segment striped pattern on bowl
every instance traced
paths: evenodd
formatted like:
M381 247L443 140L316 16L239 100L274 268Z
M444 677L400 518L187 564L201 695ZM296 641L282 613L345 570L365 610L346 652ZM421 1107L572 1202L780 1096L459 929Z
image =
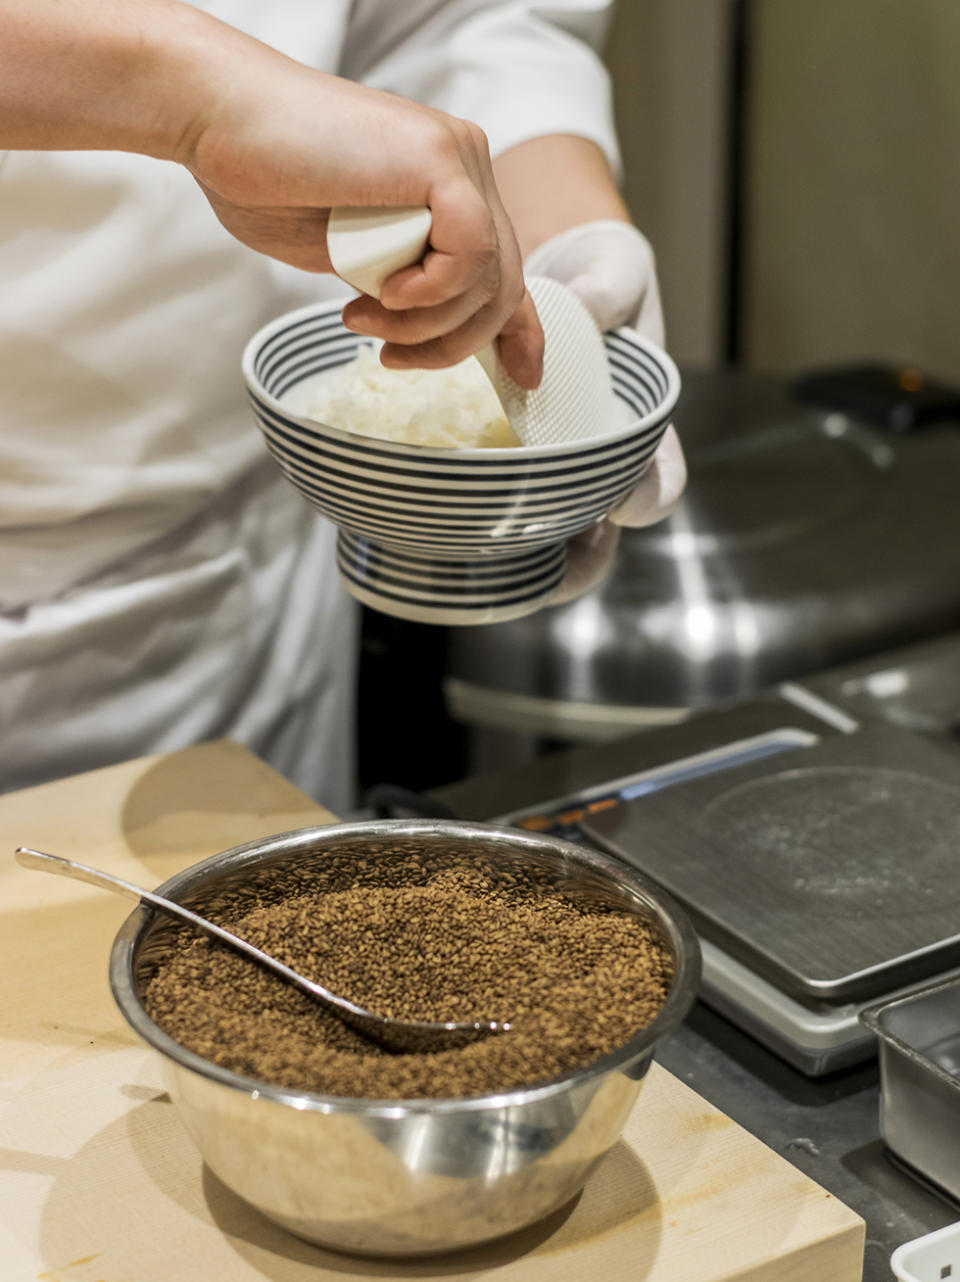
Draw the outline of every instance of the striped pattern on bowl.
M338 564L350 591L360 599L389 613L428 622L458 623L498 621L528 613L542 605L563 577L564 541L599 521L631 490L648 465L665 430L679 392L679 376L667 355L626 328L604 335L614 388L625 407L624 424L605 438L543 447L455 450L405 445L351 433L316 422L301 411L309 405L308 380L352 359L364 341L341 326L339 303L311 307L277 319L254 336L244 354L243 368L253 409L269 448L285 475L307 500L339 527Z

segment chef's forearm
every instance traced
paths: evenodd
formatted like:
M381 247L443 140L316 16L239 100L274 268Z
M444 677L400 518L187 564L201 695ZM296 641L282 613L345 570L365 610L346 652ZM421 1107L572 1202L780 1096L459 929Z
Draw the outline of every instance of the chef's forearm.
M600 219L631 220L602 149L589 139L572 135L548 135L520 143L494 159L494 169L497 183L516 232L524 256L555 234L569 227Z
M206 99L205 78L213 79L223 39L244 39L223 24L176 0L0 0L0 149L123 150L176 160L188 148Z

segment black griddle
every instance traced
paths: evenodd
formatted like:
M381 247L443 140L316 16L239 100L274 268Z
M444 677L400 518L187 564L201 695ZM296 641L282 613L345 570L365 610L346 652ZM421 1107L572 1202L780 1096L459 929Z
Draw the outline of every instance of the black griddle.
M583 818L584 837L640 868L684 904L702 935L801 1002L811 1005L868 1000L960 964L960 757L911 732L876 724L851 735L830 736L811 746L682 783Z

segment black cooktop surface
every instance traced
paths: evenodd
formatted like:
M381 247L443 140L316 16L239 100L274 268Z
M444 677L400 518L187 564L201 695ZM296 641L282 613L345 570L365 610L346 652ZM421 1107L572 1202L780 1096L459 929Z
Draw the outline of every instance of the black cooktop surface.
M960 756L906 731L872 724L851 735L831 736L812 746L685 782L585 818L580 824L587 838L634 864L684 903L700 933L806 1003L866 1000L960 962Z

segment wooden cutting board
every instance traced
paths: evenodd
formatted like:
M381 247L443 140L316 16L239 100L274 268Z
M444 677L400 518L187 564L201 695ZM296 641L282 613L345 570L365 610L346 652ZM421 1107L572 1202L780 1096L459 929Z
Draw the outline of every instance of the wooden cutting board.
M652 1068L624 1134L572 1207L506 1242L443 1259L403 1262L363 1261L304 1244L259 1217L208 1173L159 1083L152 1055L129 1033L110 998L106 974L110 943L129 908L121 901L89 887L19 869L11 854L20 843L83 859L151 887L208 854L259 836L329 821L332 816L236 744L221 742L130 763L0 797L0 961L4 973L0 1039L0 1277L5 1282L341 1282L358 1277L412 1280L441 1277L529 1282L860 1282L865 1228L857 1215L661 1068Z

